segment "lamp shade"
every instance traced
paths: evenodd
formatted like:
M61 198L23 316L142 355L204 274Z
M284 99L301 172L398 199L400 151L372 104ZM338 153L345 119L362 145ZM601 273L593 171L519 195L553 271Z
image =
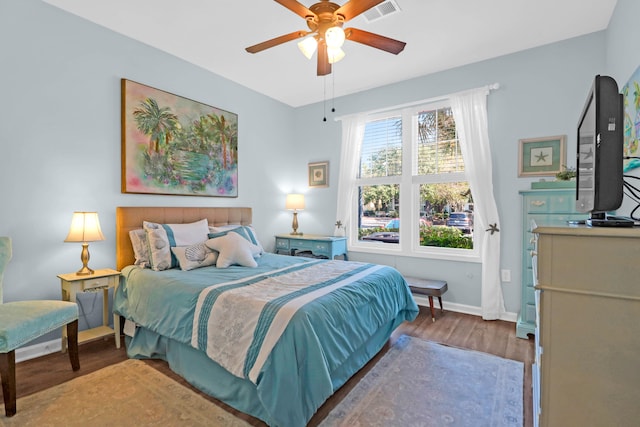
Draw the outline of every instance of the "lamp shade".
M286 198L286 209L291 210L303 210L305 207L304 195L302 194L288 194Z
M304 55L307 59L311 59L317 48L317 40L312 36L304 39L297 44L300 50Z
M345 33L343 29L337 25L326 30L325 35L325 40L328 47L337 48L341 48L345 41Z
M331 65L341 60L345 57L345 52L339 47L334 48L332 47L328 47L327 50L328 61Z
M69 232L64 242L88 242L105 240L105 238L101 231L100 225L97 212L74 212Z

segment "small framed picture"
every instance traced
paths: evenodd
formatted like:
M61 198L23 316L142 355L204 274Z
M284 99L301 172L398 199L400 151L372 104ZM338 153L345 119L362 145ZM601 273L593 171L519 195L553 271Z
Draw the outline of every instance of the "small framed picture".
M322 187L329 187L329 177L328 173L329 161L323 162L309 163L308 167L309 187L313 187L317 188Z
M537 176L554 176L561 171L566 163L566 135L554 136L519 140L519 156L518 177Z

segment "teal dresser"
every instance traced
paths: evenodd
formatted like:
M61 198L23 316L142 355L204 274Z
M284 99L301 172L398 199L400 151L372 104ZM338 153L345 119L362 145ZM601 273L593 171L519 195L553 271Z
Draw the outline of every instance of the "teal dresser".
M536 326L536 312L534 283L532 267L532 256L534 249L534 235L531 230L537 226L566 226L568 220L579 220L587 218L587 214L578 213L575 208L575 187L573 188L551 189L538 189L519 191L522 198L522 249L521 306L516 327L516 335L520 338L528 338L528 334L534 334Z
M338 236L329 236L305 234L306 235L276 235L276 253L283 251L289 255L294 255L300 251L310 251L314 256L321 257L325 257L329 259L333 259L337 256L343 256L344 260L348 260L347 253L346 237Z

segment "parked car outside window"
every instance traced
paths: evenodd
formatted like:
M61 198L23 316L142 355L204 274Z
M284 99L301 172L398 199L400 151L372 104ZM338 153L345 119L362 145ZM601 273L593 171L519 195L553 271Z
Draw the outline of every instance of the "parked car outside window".
M473 231L473 213L467 212L452 212L446 222L446 226L459 228L463 233L468 234Z
M399 218L394 218L386 224L384 228L389 229L399 229L400 222ZM419 225L421 226L425 226L429 225L429 222L425 219L420 217L419 221Z

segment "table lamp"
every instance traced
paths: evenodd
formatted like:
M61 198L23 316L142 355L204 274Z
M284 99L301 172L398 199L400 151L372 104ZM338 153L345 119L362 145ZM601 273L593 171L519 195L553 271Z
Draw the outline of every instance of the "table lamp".
M82 242L81 260L83 264L82 268L75 273L78 275L90 275L95 272L87 266L90 258L88 247L88 242L106 240L101 231L97 212L74 212L69 232L64 242Z
M286 209L293 210L293 220L292 225L293 231L289 234L294 235L302 235L303 233L297 231L298 227L297 212L299 210L303 210L305 207L304 194L288 194L286 200Z

